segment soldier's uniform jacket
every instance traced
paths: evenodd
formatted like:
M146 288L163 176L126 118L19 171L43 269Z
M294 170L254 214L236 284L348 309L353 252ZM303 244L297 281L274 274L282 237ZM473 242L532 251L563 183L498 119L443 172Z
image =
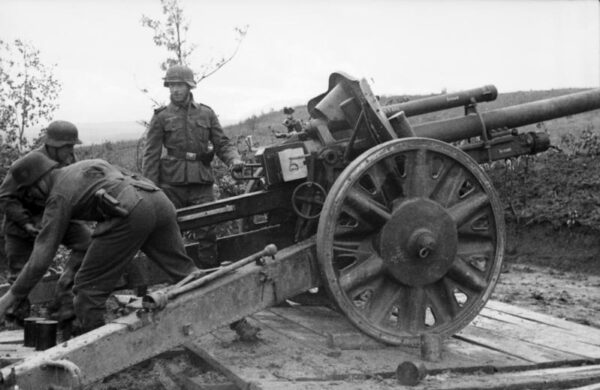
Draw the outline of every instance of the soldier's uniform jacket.
M99 204L99 198L96 194L98 190L103 189L111 196L119 201L119 206L129 213L142 199L136 188L140 188L147 191L158 191L157 187L150 183L132 176L103 160L98 159L80 161L57 170L51 174L56 175L45 205L40 232L36 238L34 248L29 260L11 288L16 297L25 297L42 277L51 263L55 254L72 219L87 221L100 221L92 236L98 236L110 229L113 224L118 222L116 218L108 219Z
M5 210L4 231L7 234L25 238L31 237L24 228L25 224L29 223L36 224L41 220L41 216L43 212L43 208L28 200L24 191L17 190L17 184L9 172L0 186L0 208ZM50 158L45 147L43 146L34 151L41 153Z
M239 155L236 148L224 133L216 115L210 107L194 102L192 96L187 108L170 103L167 107L157 109L151 121L147 135L143 160L143 176L158 184L171 184L175 185L196 184L202 183L206 184L214 182L214 177L210 165L212 154L209 149L209 140L214 148L214 153L225 163L229 165Z

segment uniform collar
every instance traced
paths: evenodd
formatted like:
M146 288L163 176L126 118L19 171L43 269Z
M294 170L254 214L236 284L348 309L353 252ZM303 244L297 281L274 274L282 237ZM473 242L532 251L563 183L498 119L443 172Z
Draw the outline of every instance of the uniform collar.
M195 103L193 95L190 91L187 107L178 105L171 101L170 104L175 110L185 109L188 107L192 107L192 108L196 109L200 106L199 105L196 101Z

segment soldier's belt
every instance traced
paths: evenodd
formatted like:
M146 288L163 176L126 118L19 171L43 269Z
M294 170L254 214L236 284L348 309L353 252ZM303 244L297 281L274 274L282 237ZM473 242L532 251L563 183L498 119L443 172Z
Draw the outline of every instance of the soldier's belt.
M197 153L180 151L168 149L167 154L172 157L183 160L192 161L196 161L209 162L213 160L214 154L212 153L207 154L203 153Z

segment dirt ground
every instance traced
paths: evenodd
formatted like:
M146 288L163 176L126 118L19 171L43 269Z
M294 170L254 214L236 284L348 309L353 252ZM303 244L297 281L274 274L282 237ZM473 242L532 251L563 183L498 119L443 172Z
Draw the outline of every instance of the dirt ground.
M509 246L500 279L491 298L521 307L579 323L600 328L600 247L594 234L559 230L540 226L527 229L509 230Z
M507 229L507 249L502 274L492 296L493 299L579 323L600 328L600 246L595 234L586 229L558 229L548 224L529 226L519 226L509 223ZM147 389L177 389L178 373L193 370L195 376L205 383L225 383L227 379L211 369L209 365L200 361L192 361L188 355L176 352L156 358L108 378L102 382L87 387L86 390ZM393 379L389 383L390 388L396 388ZM330 388L341 388L338 383ZM384 381L377 384L379 389L382 385Z
M496 300L579 323L600 328L600 235L595 227L600 225L600 160L596 157L575 159L556 155L550 159L528 166L519 173L500 170L491 173L494 183L507 207L507 247L501 276L492 296ZM214 371L205 363L179 350L148 361L107 378L100 383L87 386L85 390L148 389L181 389L177 382L183 373L187 376L196 376L206 383L226 383L226 378Z

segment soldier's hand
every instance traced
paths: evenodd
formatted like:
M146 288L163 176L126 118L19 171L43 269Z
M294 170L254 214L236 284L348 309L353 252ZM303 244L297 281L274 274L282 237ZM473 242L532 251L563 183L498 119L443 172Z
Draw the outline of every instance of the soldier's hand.
M12 290L8 290L1 298L0 296L0 318L2 318L3 319L8 309L12 307L16 300L16 298L11 291Z
M36 237L39 233L40 231L41 230L34 225L35 224L30 223L26 223L24 226L25 231L32 237Z
M240 159L234 159L230 165L230 170L232 173L234 172L238 174L238 175L242 173L243 171L244 166L244 162Z
M58 287L59 288L65 291L67 291L73 284L76 271L70 267L66 267L63 272L59 278L57 283Z

